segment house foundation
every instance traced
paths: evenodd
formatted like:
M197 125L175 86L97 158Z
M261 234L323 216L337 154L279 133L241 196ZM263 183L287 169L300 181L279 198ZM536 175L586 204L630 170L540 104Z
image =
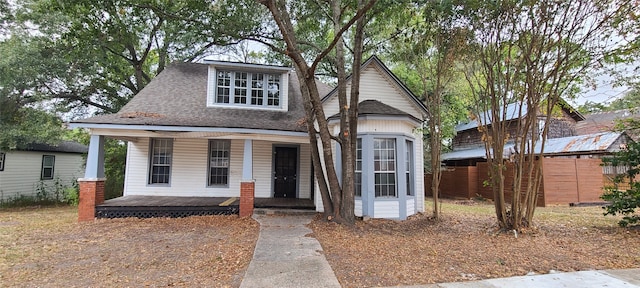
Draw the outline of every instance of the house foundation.
M239 214L240 217L248 217L252 216L254 208L255 190L255 181L242 181L241 184Z
M105 179L78 179L79 189L78 219L78 222L91 221L95 219L95 209L96 205L102 204L105 200L104 193L104 189Z

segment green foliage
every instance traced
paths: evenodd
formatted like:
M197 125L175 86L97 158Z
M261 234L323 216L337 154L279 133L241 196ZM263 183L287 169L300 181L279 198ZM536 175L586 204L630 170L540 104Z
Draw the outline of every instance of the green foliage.
M110 199L123 196L124 179L126 160L127 147L126 142L116 139L106 138L104 146L105 156L105 175L106 179L105 186L105 199ZM68 131L64 136L65 140L75 141L89 146L90 136L84 129L74 129Z
M251 33L258 25L261 19L260 13L250 1L240 0L206 1L165 1L143 0L90 1L78 0L63 1L51 0L16 1L12 14L9 36L0 46L8 46L7 60L0 59L0 73L11 78L10 85L3 86L12 92L15 98L36 98L33 100L56 100L50 102L60 111L72 111L85 114L93 112L97 107L98 112L116 112L172 61L193 61L212 53L221 46L232 44L243 35ZM3 69L15 73L18 77L5 73Z
M119 140L111 139L106 139L105 144L105 175L106 179L105 186L105 199L110 199L122 196L123 194L125 169L127 148L126 143Z
M624 96L613 101L609 104L608 111L612 111L626 109L637 109L640 105L640 91L638 88L634 88L634 89L625 94Z
M609 107L605 104L591 101L586 101L585 103L577 107L577 110L581 113L586 114L605 111L609 111Z
M604 215L623 215L624 217L620 220L618 224L623 227L636 224L640 221L640 215L634 212L640 207L640 182L637 182L636 177L640 172L640 143L634 142L627 145L627 148L616 153L612 157L603 159L603 165L612 166L618 166L627 167L626 173L618 175L613 179L614 184L609 187L605 187L605 193L600 197L604 200L611 204L602 208L605 210ZM628 182L629 186L627 190L618 189L618 184Z
M6 107L0 103L2 114L0 114L0 143L0 150L6 151L12 149L20 149L31 143L36 143L57 144L65 132L62 122L59 118L45 111L27 107L19 108L10 113L3 113ZM3 98L0 98L0 102L2 102Z
M56 178L51 182L39 181L34 189L33 195L18 195L6 198L2 195L0 195L0 207L19 207L39 205L58 205L62 204L77 205L79 200L79 190L77 182L74 180L70 186L63 185L61 179Z

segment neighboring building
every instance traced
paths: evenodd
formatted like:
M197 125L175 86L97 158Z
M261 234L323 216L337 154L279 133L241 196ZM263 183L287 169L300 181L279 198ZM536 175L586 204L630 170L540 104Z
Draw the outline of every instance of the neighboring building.
M44 189L50 198L57 188L72 186L78 177L83 174L84 166L84 156L87 152L87 146L77 143L63 141L57 145L37 144L28 145L25 149L0 152L0 201L7 201L22 196L36 196L40 190Z
M603 132L611 132L616 130L615 126L620 120L631 119L640 120L640 112L635 109L625 109L621 110L601 112L597 112L585 115L585 120L579 122L576 126L576 131L581 135ZM640 140L637 129L635 130L625 131L634 141Z
M482 139L482 134L478 129L479 122L476 120L468 120L467 123L460 124L455 127L456 134L452 142L452 152L443 154L441 160L448 166L465 166L472 165L478 161L484 161L485 155L484 145ZM559 105L560 114L551 118L547 139L551 139L574 136L578 135L576 131L576 123L580 121L584 120L584 116L569 106L566 102L562 101ZM506 115L507 129L510 138L507 143L513 143L514 137L518 135L516 131L517 121L519 110L527 111L527 104L519 105L515 103L507 106L504 115ZM491 125L490 113L483 113L479 116L482 120L483 125ZM540 131L533 131L532 135L541 135ZM526 112L522 112L522 117L526 116ZM541 114L537 118L547 117ZM505 150L506 154L510 150Z
M562 113L554 117L550 123L548 135L542 155L544 156L543 181L538 196L539 206L588 202L599 202L603 185L609 181L600 164L600 158L620 150L630 140L625 133L604 132L582 135L578 135L580 123L586 118L562 101L560 106ZM476 197L493 198L491 187L485 185L488 179L488 170L485 150L481 133L476 120L456 127L457 134L453 141L453 151L442 155L442 160L445 165L441 186L441 195L447 197L471 198ZM513 132L509 135L516 135L515 128L519 105L511 104L507 108L505 121L509 121L508 130ZM509 199L511 191L512 167L508 164L506 175L506 194ZM509 159L515 151L512 137L504 147L504 158ZM540 155L542 141L538 141L534 151ZM491 124L490 118L482 123ZM533 131L532 135L539 135L539 131ZM485 118L490 113L483 113Z
M72 122L71 127L89 128L92 136L85 180L81 180L81 203L84 183L100 187L103 177L101 151L104 137L111 137L128 142L124 196L236 197L240 197L240 212L243 216L243 203L253 208L254 199L312 199L317 211L323 210L311 163L311 152L299 82L294 70L286 67L215 61L201 63L176 63L167 68L150 83L116 114L103 115ZM424 210L422 136L416 128L421 127L427 109L375 56L364 62L361 72L357 177L356 216L402 219ZM337 133L337 122L330 116L339 113L336 91L325 85L319 85L332 133ZM340 159L339 149L334 150L335 158ZM90 212L86 218L93 219Z

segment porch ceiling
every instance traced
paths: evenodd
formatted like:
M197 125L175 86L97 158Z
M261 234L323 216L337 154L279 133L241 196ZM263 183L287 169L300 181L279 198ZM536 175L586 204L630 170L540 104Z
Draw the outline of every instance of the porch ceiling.
M306 132L293 135L289 135L289 133L278 134L271 131L247 131L173 131L151 130L102 129L92 128L90 134L105 136L126 141L136 142L141 138L183 138L224 139L245 139L292 143L305 144L309 142Z

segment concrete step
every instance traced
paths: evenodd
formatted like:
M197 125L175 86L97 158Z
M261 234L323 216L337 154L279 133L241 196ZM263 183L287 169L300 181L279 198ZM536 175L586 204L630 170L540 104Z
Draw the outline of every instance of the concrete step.
M319 212L314 211L316 210L300 209L293 209L271 208L255 208L254 210L254 214L263 215L314 215Z

